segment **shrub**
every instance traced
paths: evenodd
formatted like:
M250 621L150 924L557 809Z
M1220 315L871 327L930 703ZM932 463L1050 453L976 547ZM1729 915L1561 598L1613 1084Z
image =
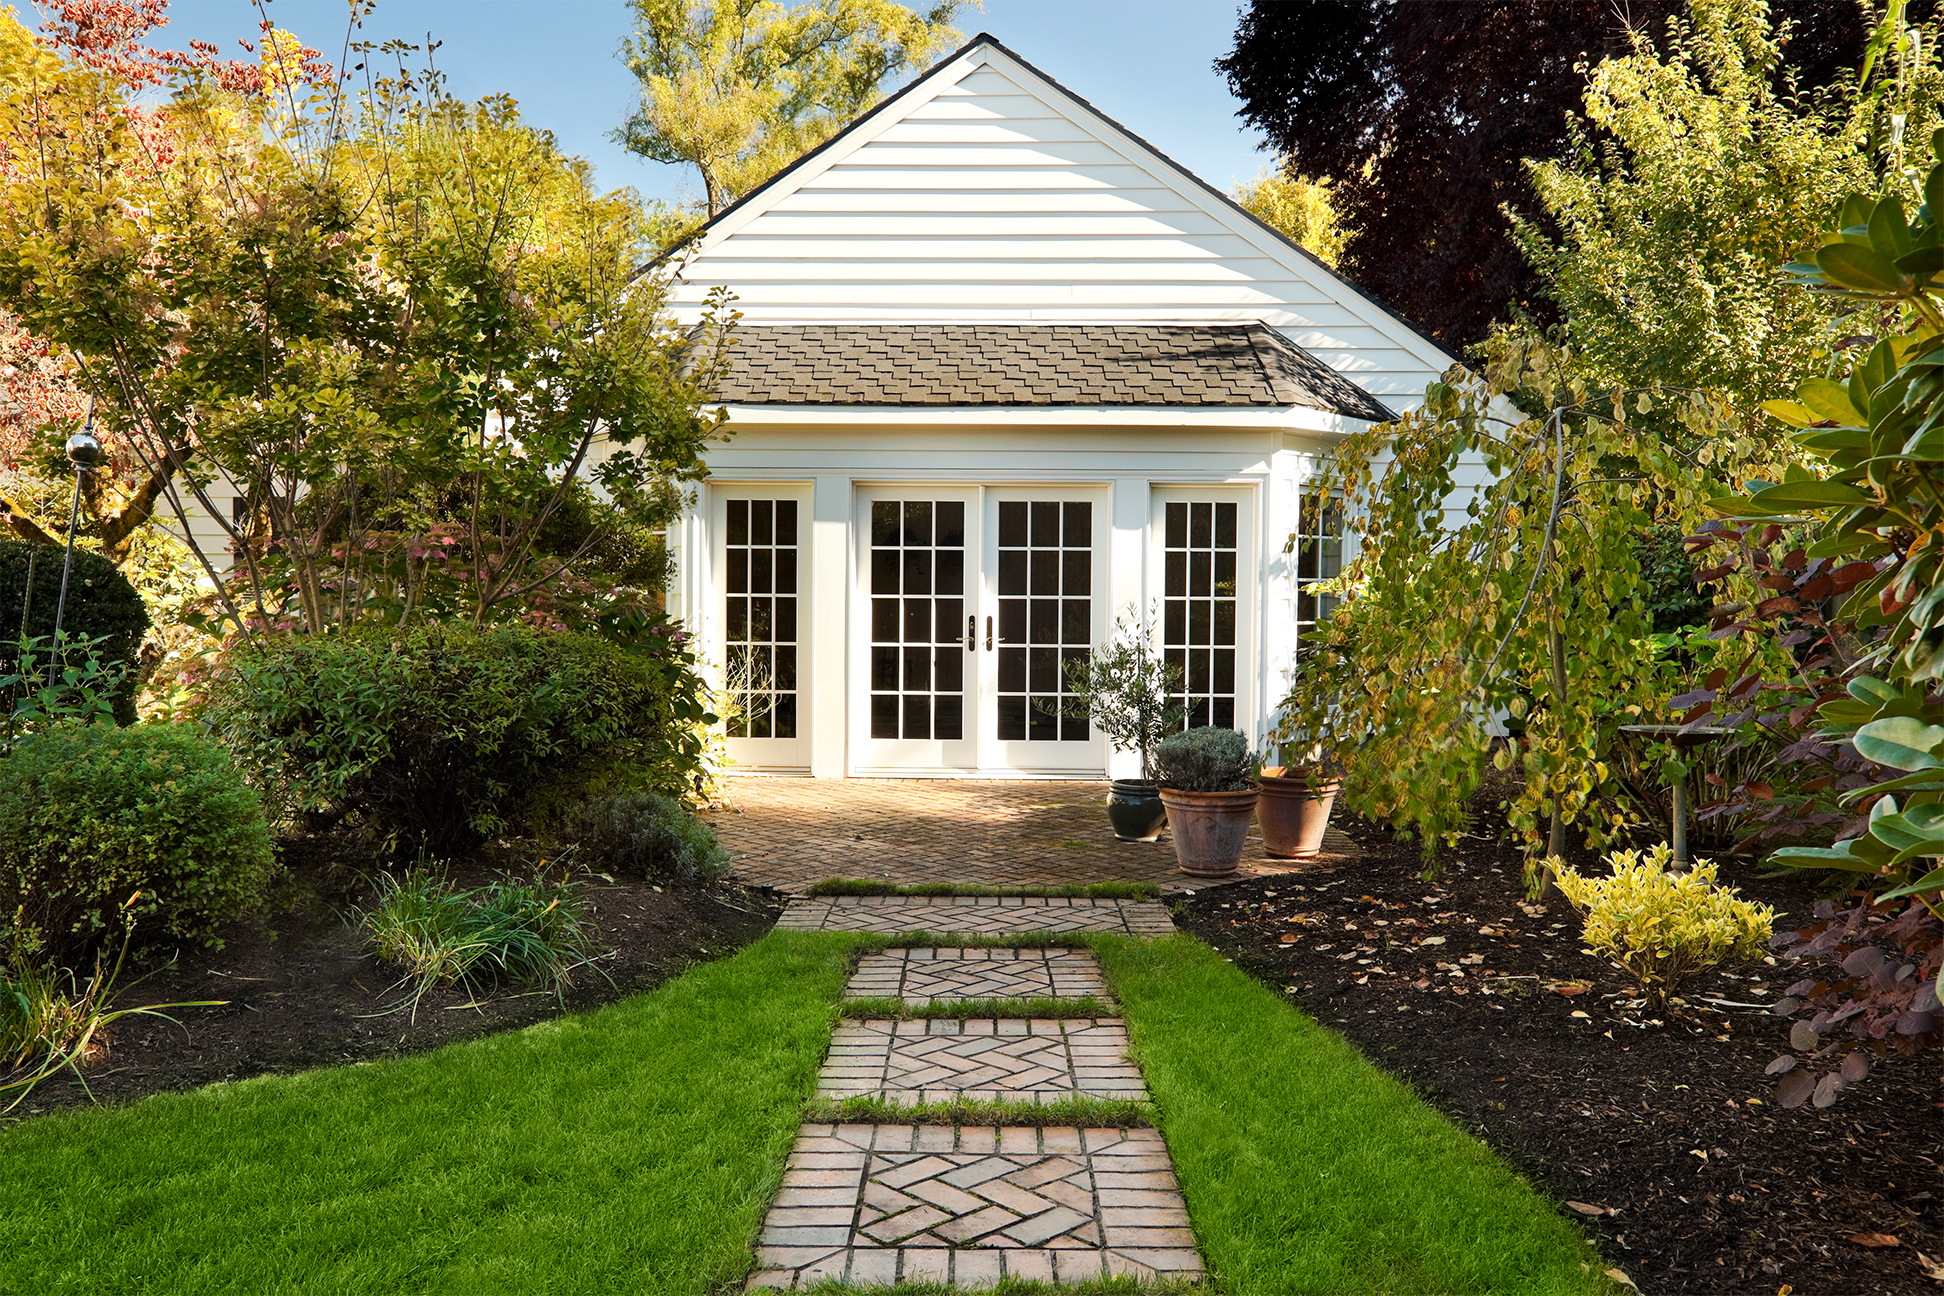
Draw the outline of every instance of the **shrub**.
M714 881L727 872L731 859L710 828L677 799L652 792L592 798L570 812L562 834L579 848L583 867L605 867L614 871L700 882Z
M151 621L140 594L115 564L98 554L78 549L74 553L62 630L67 639L99 638L96 651L105 664L120 664L125 670L113 699L116 722L126 725L136 721L135 696L139 686L138 653ZM64 549L0 539L0 637L0 674L9 674L24 619L24 634L51 642L60 594ZM0 710L10 710L12 699L0 696Z
M1255 758L1244 735L1231 729L1200 726L1165 739L1155 751L1156 779L1161 786L1183 791L1208 792L1241 791L1253 788L1252 770Z
M219 745L181 726L145 725L126 728L58 726L33 735L0 760L0 913L19 916L15 956L28 944L55 958L76 957L122 926L121 910L132 894L141 892L131 916L147 935L212 942L218 924L245 914L260 903L275 863L260 800L242 780Z
M1652 1007L1662 1007L1686 982L1729 959L1744 961L1760 957L1771 935L1775 910L1740 899L1734 888L1717 886L1715 865L1697 860L1686 874L1668 873L1671 850L1659 843L1648 854L1623 850L1606 856L1614 874L1608 878L1587 878L1553 860L1550 864L1560 890L1584 916L1584 942L1597 953L1610 958L1637 981Z
M683 787L701 767L702 686L686 648L664 635L657 646L626 648L594 634L503 627L426 627L397 638L372 634L274 638L230 652L198 713L283 813L301 813L322 826L357 814L386 835L439 855L457 853L513 827L541 823L565 800L604 784L642 782L665 791Z
M458 890L448 880L424 870L411 870L402 881L388 874L379 877L377 903L360 921L375 955L405 970L406 995L399 1005L413 1007L435 986L458 983L479 987L498 981L548 985L558 996L571 982L571 973L592 959L591 932L581 900L572 884L507 879L473 890Z

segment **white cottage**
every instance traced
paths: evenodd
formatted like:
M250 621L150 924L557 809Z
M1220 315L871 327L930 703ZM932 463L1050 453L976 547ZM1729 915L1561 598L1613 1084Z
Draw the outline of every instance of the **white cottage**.
M727 747L744 769L821 776L1065 777L1136 774L1137 760L1045 706L1062 690L1062 665L1108 638L1118 618L1150 614L1167 655L1184 668L1193 722L1235 726L1260 740L1282 695L1302 627L1318 610L1305 582L1334 572L1342 550L1336 521L1301 507L1302 485L1338 438L1414 405L1452 358L1350 283L993 39L983 35L714 219L673 268L677 315L694 321L711 289L726 285L744 316L724 398L735 435L708 455L710 476L671 542L680 566L669 609L685 617L741 704ZM1292 532L1315 538L1299 558L1284 554Z

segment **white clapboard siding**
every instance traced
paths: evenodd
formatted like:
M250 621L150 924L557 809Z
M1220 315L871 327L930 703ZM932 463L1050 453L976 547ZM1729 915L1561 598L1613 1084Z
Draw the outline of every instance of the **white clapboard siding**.
M747 326L789 323L1264 322L1395 407L1410 407L1451 359L1402 321L989 39L981 38L712 224L678 264L674 293L677 317L693 320L711 288L729 287Z

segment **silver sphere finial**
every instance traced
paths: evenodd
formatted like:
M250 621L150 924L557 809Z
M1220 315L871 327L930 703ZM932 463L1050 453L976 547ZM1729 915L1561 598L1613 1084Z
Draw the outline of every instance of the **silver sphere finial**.
M67 456L78 472L95 468L103 458L103 448L97 438L89 431L83 430L69 437L64 445Z

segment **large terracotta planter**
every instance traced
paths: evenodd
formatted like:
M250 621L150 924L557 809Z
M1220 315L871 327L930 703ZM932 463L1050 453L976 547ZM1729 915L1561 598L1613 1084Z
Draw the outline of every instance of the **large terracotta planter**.
M1156 839L1166 821L1165 809L1155 786L1137 781L1112 779L1108 814L1117 839L1126 842L1150 842Z
M1261 792L1258 813L1267 856L1280 859L1300 859L1315 856L1320 851L1335 796L1340 786L1340 780L1299 774L1290 776L1264 776L1260 778Z
M1233 792L1193 792L1164 787L1160 790L1181 871L1194 876L1224 876L1237 870L1260 793L1257 789Z

